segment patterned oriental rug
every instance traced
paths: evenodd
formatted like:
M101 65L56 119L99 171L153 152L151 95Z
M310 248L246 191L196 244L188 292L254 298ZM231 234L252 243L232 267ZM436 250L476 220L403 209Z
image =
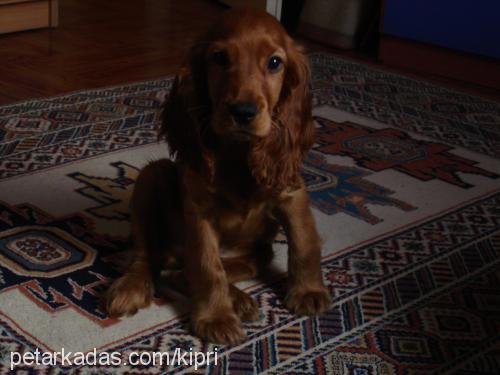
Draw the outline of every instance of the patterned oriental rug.
M218 348L219 359L198 371L209 374L239 373L388 374L447 372L470 374L500 373L500 104L324 54L311 55L317 141L303 168L319 230L323 239L323 273L333 299L331 310L315 319L293 316L283 306L286 253L284 237L276 238L275 273L265 282L251 281L241 285L260 303L261 319L245 326L248 338L242 345ZM123 320L110 319L99 307L99 295L120 272L120 261L126 253L129 221L128 200L139 170L147 161L167 156L166 146L156 141L159 108L173 81L168 78L76 93L0 107L0 373L9 373L11 352L72 351L143 352L171 352L178 348L209 352L215 347L188 334L185 302L157 299L151 307ZM133 367L124 363L112 367L72 365L50 367L16 366L28 373L137 373L146 374L190 372L194 369L182 363Z

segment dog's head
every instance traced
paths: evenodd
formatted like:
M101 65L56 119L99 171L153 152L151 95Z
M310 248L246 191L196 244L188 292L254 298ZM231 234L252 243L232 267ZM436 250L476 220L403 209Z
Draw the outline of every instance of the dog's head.
M300 47L291 39L278 21L267 13L253 10L233 10L228 12L193 46L185 72L177 77L165 108L162 132L166 137L172 152L180 159L200 168L209 161L214 144L243 143L249 145L248 162L253 175L260 184L280 190L297 181L302 156L311 146L313 139L313 130L309 89L309 71L307 60Z

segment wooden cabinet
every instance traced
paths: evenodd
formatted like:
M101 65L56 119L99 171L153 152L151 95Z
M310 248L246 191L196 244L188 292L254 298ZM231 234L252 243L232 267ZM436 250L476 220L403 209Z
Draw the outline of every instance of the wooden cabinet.
M24 30L51 27L56 27L58 23L58 0L0 0L0 34Z

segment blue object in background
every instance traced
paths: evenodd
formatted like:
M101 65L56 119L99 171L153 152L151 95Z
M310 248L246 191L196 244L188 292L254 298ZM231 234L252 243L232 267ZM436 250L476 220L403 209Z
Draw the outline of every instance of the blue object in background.
M383 28L384 34L415 40L454 49L500 59L500 0L386 0Z

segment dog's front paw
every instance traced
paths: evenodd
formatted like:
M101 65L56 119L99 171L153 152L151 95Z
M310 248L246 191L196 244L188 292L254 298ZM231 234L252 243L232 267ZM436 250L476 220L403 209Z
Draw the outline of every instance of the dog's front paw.
M241 323L237 316L234 314L221 314L216 317L209 318L193 319L193 330L195 335L212 343L227 345L234 345L243 341L246 336L241 327Z
M140 309L149 306L152 299L152 287L150 283L146 281L137 280L137 279L126 274L125 275L114 281L107 292L105 298L105 309L110 317L118 317L122 316L133 315Z
M331 302L329 294L326 288L324 287L313 289L307 289L303 287L292 287L288 293L285 301L288 309L298 315L317 315L326 311L329 307Z

